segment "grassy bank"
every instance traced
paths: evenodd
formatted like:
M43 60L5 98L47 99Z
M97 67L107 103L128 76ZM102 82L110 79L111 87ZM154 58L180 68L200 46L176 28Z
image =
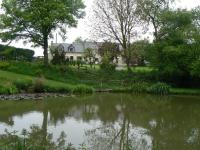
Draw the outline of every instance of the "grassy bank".
M137 69L130 73L125 70L112 72L100 70L99 68L93 69L89 67L86 68L86 66L82 67L78 70L77 67L71 66L54 66L50 65L49 67L43 66L42 64L38 63L34 63L14 62L4 62L4 64L0 65L0 69L3 70L16 73L32 76L36 77L38 76L42 76L46 78L46 79L67 83L72 85L81 84L88 85L93 87L96 89L111 89L116 87L121 88L131 86L131 85L139 80L143 80L145 81L149 79L150 74L144 69Z
M196 89L186 88L171 88L170 93L176 95L200 95L200 89Z
M52 66L46 67L39 63L11 62L0 62L0 94L9 93L7 94L12 94L24 92L47 92L70 93L90 93L94 91L94 90L99 91L125 92L140 93L167 94L181 94L196 95L200 95L200 89L175 88L171 88L164 84L157 83L157 82L153 74L152 75L153 68L145 67L138 67L133 69L131 73L125 70L112 72L100 70L99 68L93 69L89 67L84 66L79 69L74 66Z
M75 85L68 84L56 81L46 79L42 77L34 77L26 75L19 74L0 70L0 94L12 94L28 92L29 93L52 92L67 93L71 94L72 93L91 93L93 92L93 88L88 86L79 84Z

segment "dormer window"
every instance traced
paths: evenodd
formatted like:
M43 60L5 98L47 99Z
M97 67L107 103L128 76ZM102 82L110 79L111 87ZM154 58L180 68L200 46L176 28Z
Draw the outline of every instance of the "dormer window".
M72 45L71 44L68 48L69 53L70 52L74 52L75 51L75 47Z
M61 43L57 48L59 51L64 51L64 47Z

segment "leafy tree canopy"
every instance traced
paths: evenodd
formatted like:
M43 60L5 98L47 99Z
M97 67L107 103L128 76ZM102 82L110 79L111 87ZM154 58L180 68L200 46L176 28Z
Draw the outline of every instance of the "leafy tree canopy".
M110 41L105 41L105 42L101 44L101 45L98 49L98 51L101 57L105 57L103 56L107 55L110 62L113 62L115 58L117 60L120 53L120 49L119 47L120 45L116 43L108 42Z
M167 11L163 13L160 19L164 23L160 27L158 34L159 40L155 41L149 48L148 55L149 60L154 67L158 68L160 74L163 80L174 83L179 85L184 83L190 80L191 76L191 67L193 63L200 59L200 51L197 47L199 33L196 31L200 31L197 27L194 22L195 16L192 11L182 10L178 10L176 11ZM194 63L197 64L199 63Z
M10 46L0 45L0 59L13 60L23 60L30 61L32 60L34 55L34 51L29 49L25 49L12 47Z
M61 34L64 39L67 27L75 27L77 23L77 19L83 17L84 13L83 9L85 7L82 0L2 0L2 6L4 13L0 17L0 27L1 31L0 33L0 37L3 42L22 39L26 42L32 42L34 46L42 46L44 50L44 56L46 65L48 62L48 39L53 37L53 31L59 29Z

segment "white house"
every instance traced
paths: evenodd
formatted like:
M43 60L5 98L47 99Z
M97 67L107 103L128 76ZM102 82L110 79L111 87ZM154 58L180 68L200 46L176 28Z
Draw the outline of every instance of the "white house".
M66 55L66 59L68 59L72 61L81 60L85 59L84 58L84 52L87 48L91 48L95 50L96 54L96 63L100 62L101 61L101 57L98 53L98 49L100 45L101 46L102 43L98 42L91 42L85 41L87 42L75 42L70 44L68 43L53 43L52 41L50 48L55 48L59 49L63 51L65 51ZM125 64L121 56L119 56L118 61L118 66L124 66ZM49 52L49 60L52 60L52 56Z

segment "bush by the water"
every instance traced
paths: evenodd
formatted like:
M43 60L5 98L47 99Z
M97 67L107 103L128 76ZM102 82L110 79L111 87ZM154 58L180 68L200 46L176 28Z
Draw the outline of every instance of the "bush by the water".
M150 93L160 95L166 95L170 93L170 86L165 83L158 83L154 84L147 89L148 93Z
M45 91L51 93L63 93L67 94L68 93L72 93L73 87L68 85L63 86L51 85L47 85L47 83L44 87Z
M10 65L10 63L8 62L0 62L0 69L7 69Z
M33 87L34 92L39 93L45 92L45 89L44 78L36 78L34 82Z
M14 85L10 82L5 83L4 85L0 85L0 94L14 94L18 93L18 89L14 86L16 85Z
M17 89L21 91L21 90L26 91L27 91L33 86L33 82L32 79L18 79L14 81L14 85L18 88Z
M144 82L140 82L138 83L134 83L131 87L131 91L135 93L143 93L147 92L148 84Z
M76 93L81 94L87 94L95 92L94 91L94 89L92 87L84 85L78 85L73 88L73 93L76 94Z

